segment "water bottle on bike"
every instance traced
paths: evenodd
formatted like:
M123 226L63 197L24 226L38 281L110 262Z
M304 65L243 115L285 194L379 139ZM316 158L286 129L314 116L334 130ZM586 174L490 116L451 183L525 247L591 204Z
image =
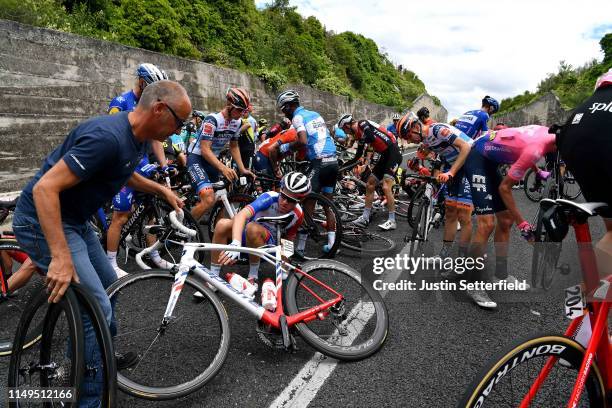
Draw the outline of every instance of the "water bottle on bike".
M276 309L277 303L275 291L276 291L276 287L272 279L266 279L263 284L262 288L261 297L261 303L264 308L272 312Z
M230 284L233 288L249 297L253 297L257 289L257 287L249 282L248 280L239 275L235 273L226 273L226 279Z

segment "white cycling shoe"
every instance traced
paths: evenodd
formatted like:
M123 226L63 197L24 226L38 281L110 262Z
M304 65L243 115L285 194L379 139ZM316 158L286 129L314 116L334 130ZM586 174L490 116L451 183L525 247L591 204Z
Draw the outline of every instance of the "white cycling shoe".
M119 279L123 277L128 275L129 273L123 270L116 265L113 265L113 269L115 270L117 277L117 279Z
M385 231L394 230L398 227L397 226L396 222L391 220L387 220L385 223L378 225L378 227Z
M490 298L486 291L473 289L474 290L467 290L467 295L479 306L486 309L497 309L497 303L490 299Z

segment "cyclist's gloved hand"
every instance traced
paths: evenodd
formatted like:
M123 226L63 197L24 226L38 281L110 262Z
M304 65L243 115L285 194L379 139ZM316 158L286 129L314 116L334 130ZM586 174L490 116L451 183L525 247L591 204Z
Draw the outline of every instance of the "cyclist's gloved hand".
M517 225L522 237L529 242L533 242L535 239L534 229L532 225L528 222L524 221Z
M452 173L450 172L443 172L445 173L440 173L437 177L438 182L442 183L446 183L454 177Z
M421 167L418 171L419 175L426 176L431 176L431 171L427 168L425 167Z
M234 263L238 260L240 256L240 252L238 251L233 251L227 250L225 251L224 251L222 256L223 260L222 264ZM236 247L240 247L242 243L238 240L234 240L228 245Z
M541 169L537 171L537 178L540 180L547 180L550 176L551 174L552 173Z

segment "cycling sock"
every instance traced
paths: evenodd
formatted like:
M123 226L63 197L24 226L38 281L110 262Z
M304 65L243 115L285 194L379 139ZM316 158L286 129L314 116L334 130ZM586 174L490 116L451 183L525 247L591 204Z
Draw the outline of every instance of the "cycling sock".
M150 252L150 257L152 261L156 262L156 263L161 261L161 257L159 253L159 251L155 250Z
M217 264L212 264L211 262L211 267L210 269L213 274L219 276L220 274L221 269L221 265Z
M253 278L257 280L258 278L260 264L259 260L258 262L249 264L249 271L248 278Z
M328 231L327 235L328 237L328 246L331 248L334 244L336 235L336 231Z
M508 273L507 268L508 260L507 256L496 256L496 263L495 274L496 278L501 279L505 279L508 277Z
M364 219L369 220L371 212L371 208L364 207L363 217Z
M389 212L388 215L388 220L391 221L395 222L396 221L395 216L395 212Z
M305 247L308 234L298 233L298 238L297 251L302 252L304 252Z
M117 251L107 251L107 257L109 261L113 267L117 266Z

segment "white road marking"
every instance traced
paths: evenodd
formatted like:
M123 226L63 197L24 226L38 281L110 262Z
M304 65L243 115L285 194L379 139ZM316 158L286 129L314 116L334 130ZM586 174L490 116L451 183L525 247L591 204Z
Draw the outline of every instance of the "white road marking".
M269 408L303 408L309 405L323 385L326 379L329 377L336 367L338 360L327 357L317 352L304 366L291 382L271 404ZM373 306L363 308L361 302L350 311L350 316L357 316L366 323L373 314ZM395 269L385 274L383 281L388 282L394 282L401 276L402 269ZM400 253L401 258L405 254L409 253L410 247L410 243L404 247ZM363 326L350 336L351 343L359 334L363 330ZM388 290L380 291L380 293L383 298L388 294Z

